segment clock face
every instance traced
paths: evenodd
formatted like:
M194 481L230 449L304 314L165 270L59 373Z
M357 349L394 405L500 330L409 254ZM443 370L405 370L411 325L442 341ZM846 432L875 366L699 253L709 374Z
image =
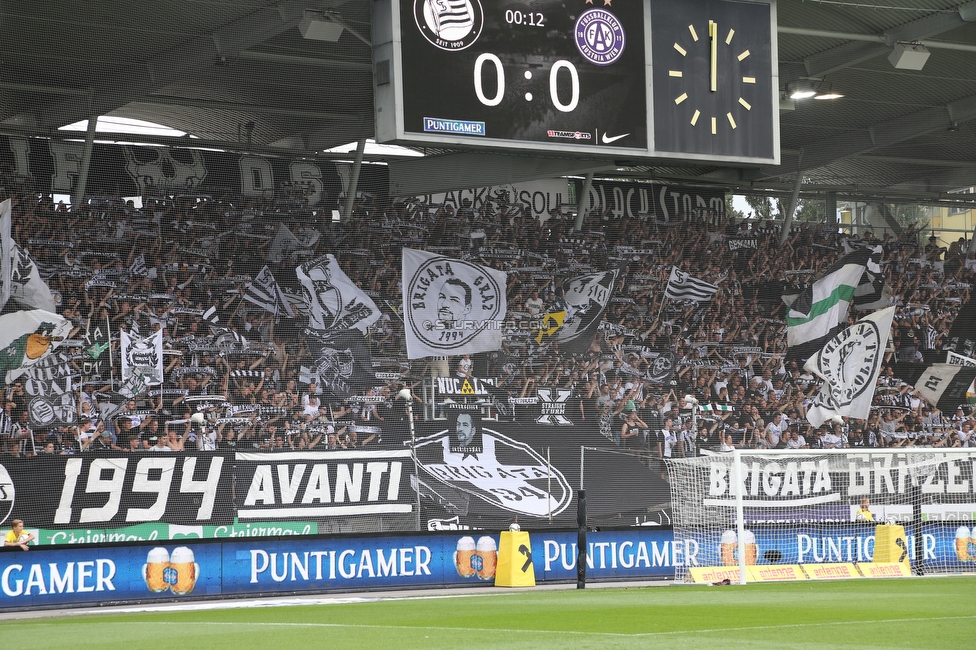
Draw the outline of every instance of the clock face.
M769 4L723 0L655 0L651 5L654 112L654 146L656 150L708 155L762 158L774 158L773 80L771 33L771 9Z
M394 0L399 3L403 92L403 137L419 136L436 142L438 138L496 146L499 141L537 143L542 146L647 151L648 143L645 56L644 2L636 0Z

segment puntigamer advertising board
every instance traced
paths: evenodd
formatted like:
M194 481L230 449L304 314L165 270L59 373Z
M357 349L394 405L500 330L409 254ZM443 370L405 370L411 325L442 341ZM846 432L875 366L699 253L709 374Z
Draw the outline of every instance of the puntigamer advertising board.
M119 602L147 600L170 600L219 596L443 586L493 585L498 558L499 535L486 530L416 535L360 537L320 536L310 538L186 541L34 549L28 553L19 550L0 553L0 609L54 606L92 602ZM675 563L694 562L698 545L692 540L674 541L670 530L635 529L630 531L591 534L588 546L588 569L593 579L667 579L673 577ZM537 581L575 580L577 550L575 532L560 531L532 534L530 553Z

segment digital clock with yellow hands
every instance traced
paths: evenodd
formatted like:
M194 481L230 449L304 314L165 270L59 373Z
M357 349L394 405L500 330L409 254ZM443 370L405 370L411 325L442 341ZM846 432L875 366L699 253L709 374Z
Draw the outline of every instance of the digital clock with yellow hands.
M651 6L652 54L653 68L654 146L655 150L737 158L774 158L778 117L773 108L775 71L771 25L775 20L775 6L765 2L748 2L733 0L655 0Z

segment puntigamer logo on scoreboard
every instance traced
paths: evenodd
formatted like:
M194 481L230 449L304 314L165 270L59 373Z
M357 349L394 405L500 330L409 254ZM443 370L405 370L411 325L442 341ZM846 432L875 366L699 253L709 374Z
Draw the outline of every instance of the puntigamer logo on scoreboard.
M484 13L479 0L414 0L413 12L416 24L420 32L431 44L440 49L448 51L457 51L465 49L474 43L481 34L484 23Z
M484 136L486 135L485 122L481 121L472 121L425 117L423 120L423 130L426 132L434 132Z

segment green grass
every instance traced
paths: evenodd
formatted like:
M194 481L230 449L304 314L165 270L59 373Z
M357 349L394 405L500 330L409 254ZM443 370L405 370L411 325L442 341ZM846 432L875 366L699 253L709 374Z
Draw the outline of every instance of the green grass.
M356 648L410 649L459 648L665 648L971 648L976 636L976 576L926 579L758 584L741 587L665 587L544 591L524 590L488 595L409 599L345 604L61 617L0 623L0 634L7 642L34 649L72 648L235 649L259 647L297 649L325 647L346 650Z

